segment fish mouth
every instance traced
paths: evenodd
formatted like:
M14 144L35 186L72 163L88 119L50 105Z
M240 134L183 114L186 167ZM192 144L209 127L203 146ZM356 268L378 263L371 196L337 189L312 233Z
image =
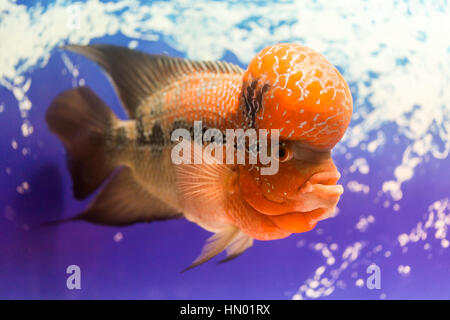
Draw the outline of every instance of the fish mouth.
M314 228L318 221L324 220L331 217L335 211L338 202L344 190L342 185L335 185L341 176L339 172L334 171L328 172L321 172L314 174L293 194L285 198L283 202L277 203L270 200L264 197L264 200L271 203L274 209L275 205L279 210L262 210L253 206L254 209L268 217L272 222L280 228L290 232L297 233L309 231Z
M340 173L336 171L330 172L320 172L313 175L301 186L295 194L287 198L287 200L293 202L295 207L295 211L306 212L321 208L326 208L335 207L344 191L343 186L335 184L341 177Z

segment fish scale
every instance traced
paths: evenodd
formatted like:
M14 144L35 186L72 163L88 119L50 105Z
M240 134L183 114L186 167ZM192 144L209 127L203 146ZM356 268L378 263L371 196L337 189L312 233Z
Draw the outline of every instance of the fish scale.
M174 83L152 94L136 111L136 128L138 140L142 141L141 145L147 145L152 148L158 150L167 145L172 145L170 137L174 129L183 128L191 131L194 121L202 121L203 126L209 128L216 128L224 132L226 128L235 129L239 128L244 119L244 115L239 110L242 75L235 74L196 73L181 78ZM163 144L152 144L150 138L156 127L161 128Z

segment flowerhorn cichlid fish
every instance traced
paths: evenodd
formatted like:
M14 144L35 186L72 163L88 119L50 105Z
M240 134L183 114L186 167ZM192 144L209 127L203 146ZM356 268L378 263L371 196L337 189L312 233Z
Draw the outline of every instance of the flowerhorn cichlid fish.
M348 86L338 70L320 54L309 48L295 44L277 44L264 49L252 59L246 71L235 65L225 62L195 61L159 55L153 55L112 45L67 46L65 49L78 53L96 62L105 70L112 82L128 115L128 120L120 120L88 87L80 87L64 92L55 98L46 114L48 126L66 146L75 199L84 199L100 189L86 210L70 220L83 220L106 225L124 225L183 217L214 233L207 241L200 255L188 269L205 262L224 250L228 253L224 261L238 256L253 244L253 240L272 240L311 230L317 222L332 216L343 189L337 182L340 175L331 157L331 150L343 136L350 122L352 111L352 97ZM271 140L269 154L275 162L277 171L263 175L264 169L268 169L268 163L203 161L173 161L174 149L182 144L173 140L174 133L181 128L194 136L194 142L182 139L184 143L193 145L192 149L183 149L180 153L189 160L195 159L198 149L195 143L198 122L205 129L214 128L228 137L228 129L235 129L266 131L279 140ZM210 156L219 155L221 143L217 142ZM201 139L200 149L207 148Z

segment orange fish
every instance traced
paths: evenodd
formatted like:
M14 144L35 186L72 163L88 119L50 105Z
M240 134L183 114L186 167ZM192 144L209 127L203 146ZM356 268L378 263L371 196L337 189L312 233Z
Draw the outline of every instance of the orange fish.
M188 269L205 262L224 250L228 260L238 256L253 244L253 240L272 240L311 230L317 222L331 216L343 191L342 186L336 184L340 177L331 157L331 150L344 135L352 114L352 97L347 84L339 72L320 54L304 46L293 44L277 44L264 49L251 62L245 72L238 66L225 62L196 61L150 54L111 45L69 46L65 49L84 55L97 63L107 72L130 119L122 121L87 87L79 87L60 94L49 107L46 117L49 127L63 142L67 151L75 198L84 199L104 185L86 210L73 218L108 225L122 225L183 217L214 233L208 240L200 255ZM171 154L177 144L170 138L176 129L185 129L194 135L194 121L201 121L204 128L215 128L222 132L228 129L255 129L278 130L280 139L278 149L279 172L270 176L262 174L263 164L232 164L213 162L175 164Z

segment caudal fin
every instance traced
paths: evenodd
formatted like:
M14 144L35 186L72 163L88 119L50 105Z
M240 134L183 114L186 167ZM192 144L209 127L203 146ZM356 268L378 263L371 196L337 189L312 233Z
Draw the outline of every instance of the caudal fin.
M46 113L46 120L50 130L54 133L61 139L65 146L67 151L69 169L73 180L73 191L76 199L84 199L92 193L101 185L104 180L110 176L116 166L113 155L107 150L105 137L107 132L118 119L96 94L86 87L80 87L71 90L65 91L54 99Z

